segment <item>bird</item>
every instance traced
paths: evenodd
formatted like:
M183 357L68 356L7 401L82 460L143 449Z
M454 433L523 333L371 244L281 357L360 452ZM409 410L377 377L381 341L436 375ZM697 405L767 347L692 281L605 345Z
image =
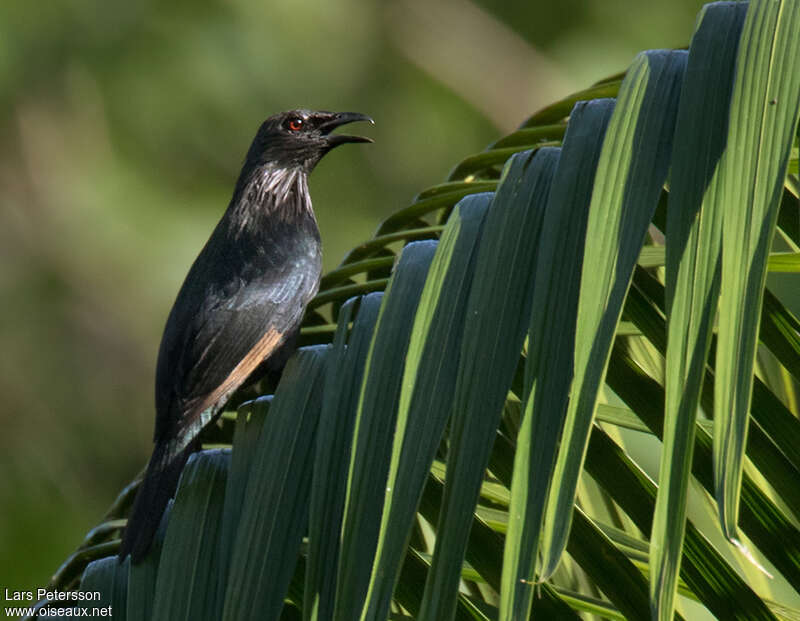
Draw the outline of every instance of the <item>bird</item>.
M353 122L374 122L367 114L297 109L270 116L260 126L247 153L229 205L188 272L167 319L158 354L155 384L156 413L153 451L129 515L118 554L121 563L129 554L134 565L146 556L167 504L176 491L181 470L198 444L198 435L218 417L230 396L260 367L277 371L290 355L307 305L318 290L321 271L321 239L306 179L323 156L341 144L373 142L367 137L331 133L338 127Z

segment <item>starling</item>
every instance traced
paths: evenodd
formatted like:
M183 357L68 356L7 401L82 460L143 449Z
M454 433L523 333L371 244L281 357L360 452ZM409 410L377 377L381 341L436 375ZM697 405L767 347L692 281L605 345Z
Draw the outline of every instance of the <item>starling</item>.
M249 149L228 208L189 271L169 315L159 350L155 385L156 415L153 452L130 514L119 553L120 561L130 554L134 564L146 555L167 504L175 492L180 472L196 446L199 433L216 418L231 395L259 366L280 367L289 355L307 304L317 292L321 270L321 242L306 179L320 159L334 147L351 142L372 142L368 138L331 133L345 123L373 120L361 113L338 113L295 110L271 116L261 125Z

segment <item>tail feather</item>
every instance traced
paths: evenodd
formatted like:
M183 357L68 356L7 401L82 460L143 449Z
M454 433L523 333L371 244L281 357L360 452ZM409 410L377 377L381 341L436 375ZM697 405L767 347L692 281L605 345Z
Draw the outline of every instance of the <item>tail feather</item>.
M174 443L157 443L148 465L145 475L129 515L119 552L120 563L130 553L132 563L138 563L149 550L165 509L169 501L175 494L182 469L195 449L194 443L176 451Z

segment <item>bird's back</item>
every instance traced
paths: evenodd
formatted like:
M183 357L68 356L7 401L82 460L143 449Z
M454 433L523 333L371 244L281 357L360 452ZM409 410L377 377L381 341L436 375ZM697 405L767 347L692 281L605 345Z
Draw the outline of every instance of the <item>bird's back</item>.
M234 238L225 220L221 221L189 271L167 321L159 352L156 377L156 418L155 440L205 424L233 391L298 328L305 306L317 291L321 267L321 253L318 229L311 214L294 222Z

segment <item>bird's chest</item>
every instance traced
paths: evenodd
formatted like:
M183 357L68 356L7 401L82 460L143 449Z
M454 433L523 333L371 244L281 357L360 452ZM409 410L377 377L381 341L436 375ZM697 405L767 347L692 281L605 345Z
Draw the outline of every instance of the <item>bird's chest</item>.
M228 299L234 296L240 291L255 284L283 283L288 287L317 282L321 271L321 248L318 237L292 234L253 241L245 247L238 247L223 261L228 264L221 271L226 275L214 282L217 299Z
M251 271L253 276L268 272L287 273L302 271L310 273L321 270L321 247L318 236L292 234L266 240L256 248L252 260L248 262L247 269Z

